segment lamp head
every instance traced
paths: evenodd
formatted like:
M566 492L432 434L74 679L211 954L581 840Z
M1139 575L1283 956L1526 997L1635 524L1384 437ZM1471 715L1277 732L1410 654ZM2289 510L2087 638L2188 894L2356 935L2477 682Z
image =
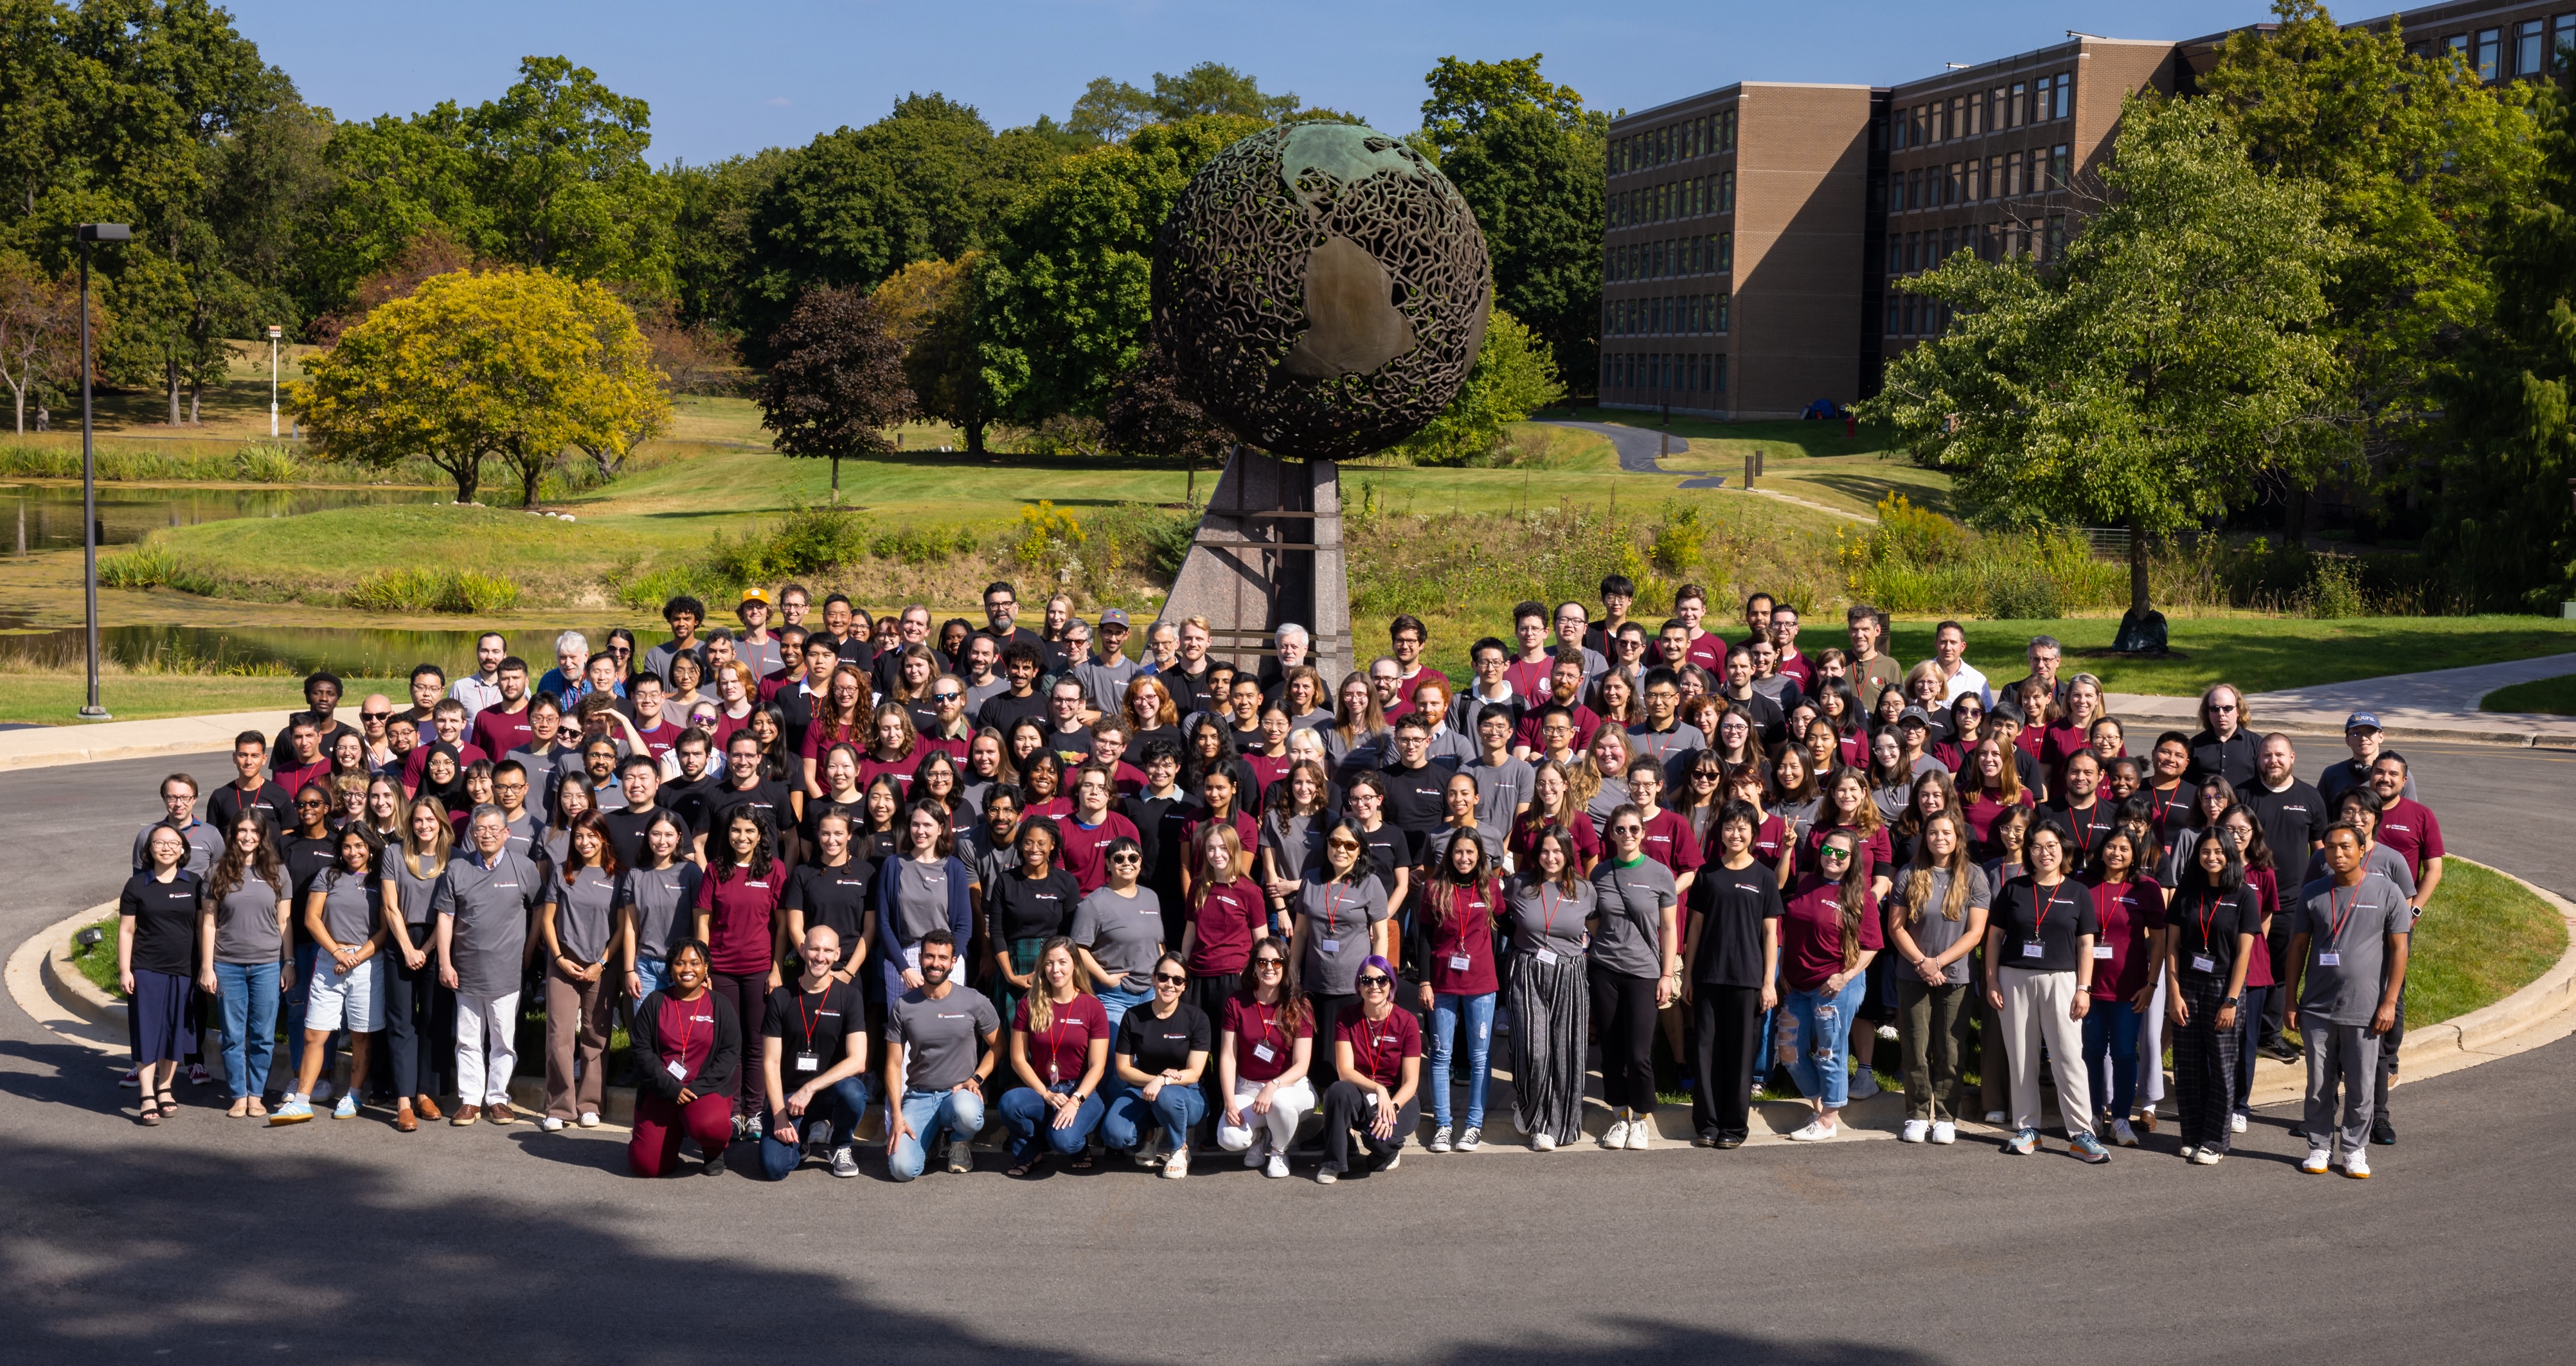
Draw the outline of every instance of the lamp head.
M116 223L85 223L76 226L76 239L84 243L95 242L123 242L131 240L132 232L129 225Z

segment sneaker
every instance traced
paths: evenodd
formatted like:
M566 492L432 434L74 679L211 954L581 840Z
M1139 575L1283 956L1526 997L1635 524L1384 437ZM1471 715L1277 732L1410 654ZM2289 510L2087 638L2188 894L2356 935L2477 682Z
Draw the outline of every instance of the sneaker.
M1838 1137L1838 1125L1828 1125L1821 1119L1815 1119L1787 1136L1793 1141L1808 1142L1829 1140Z
M1613 1121L1599 1141L1600 1148L1616 1150L1625 1148L1629 1126L1629 1121L1623 1117Z
M1533 1152L1544 1153L1554 1151L1557 1145L1552 1136L1545 1133L1541 1133L1530 1136L1530 1147Z
M2015 1155L2031 1155L2039 1150L2039 1137L2035 1129L2025 1128L2017 1131L2014 1136L2003 1145L2003 1151Z
M1653 1134L1653 1127L1650 1121L1644 1118L1640 1118L1631 1122L1626 1138L1625 1149L1632 1151L1644 1151L1649 1150Z
M2328 1174L2331 1158L2330 1150L2323 1148L2311 1148L2298 1168L2305 1174L2320 1175Z
M1387 1153L1384 1157L1372 1170L1376 1173L1391 1173L1399 1168L1401 1160L1402 1151L1400 1148Z
M1147 1144L1140 1142L1138 1146L1127 1151L1132 1163L1142 1168L1152 1169L1161 1165L1164 1159Z
M2208 1166L2217 1165L2223 1158L2224 1154L2213 1148L2202 1148L2193 1152L2188 1160L2194 1165Z
M1932 1123L1929 1141L1935 1145L1949 1145L1955 1143L1957 1134L1955 1121L1938 1120Z
M1185 1144L1175 1149L1164 1163L1161 1174L1165 1179L1183 1179L1188 1175L1189 1165L1189 1148Z
M2367 1158L2363 1150L2355 1149L2346 1155L2342 1173L2351 1179L2368 1179L2371 1175Z
M765 1136L765 1116L756 1114L748 1117L744 1126L746 1139L755 1143Z
M1268 1157L1263 1168L1265 1177L1272 1179L1284 1179L1290 1175L1289 1167L1284 1154L1274 1151Z
M2193 1145L2184 1145L2179 1150L2178 1155L2187 1162L2195 1160L2199 1150Z
M839 1178L854 1178L859 1175L859 1168L852 1147L847 1144L833 1149L830 1156L830 1170L832 1175Z
M1256 1169L1263 1167L1268 1156L1266 1140L1254 1142L1244 1153L1243 1166Z
M359 1107L355 1097L343 1093L333 1109L332 1117L340 1121L357 1117Z
M2001 1110L1990 1110L1985 1113L1983 1122L1988 1125L2000 1127L2007 1122L2007 1114Z
M600 1127L602 1122L600 1116L595 1112L582 1112L576 1122L579 1127L587 1129Z
M1337 1184L1340 1175L1328 1165L1318 1169L1314 1178L1315 1182L1320 1185L1330 1185Z
M1899 1136L1901 1142L1919 1144L1925 1142L1929 1134L1930 1126L1928 1121L1909 1119L1904 1122Z
M2381 1110L2375 1116L2372 1122L2370 1142L2382 1146L2394 1146L2397 1141L2393 1126L2386 1112Z
M319 1102L330 1099L334 1092L334 1088L328 1079L318 1080L307 1099L312 1102Z
M304 1123L313 1118L313 1111L310 1101L303 1097L290 1093L283 1098L281 1103L268 1117L268 1124L273 1127Z
M2140 1141L2130 1123L2125 1119L2115 1119L2109 1127L2114 1141L2118 1146L2126 1148L2135 1148L2140 1146Z
M1443 1124L1437 1127L1427 1146L1427 1151L1435 1153L1449 1153L1452 1149L1452 1130L1450 1126Z
M1848 1099L1854 1102L1869 1099L1881 1093L1874 1071L1868 1067L1854 1070L1847 1091Z
M1455 1145L1458 1152L1474 1152L1481 1146L1481 1126L1469 1125L1461 1133Z
M2238 1135L2246 1134L2248 1128L2248 1117L2245 1113L2239 1112L2231 1115L2230 1122L2230 1133Z
M549 1115L540 1120L540 1127L543 1132L552 1133L559 1132L566 1127L565 1121L555 1116Z
M2095 1165L2107 1164L2111 1159L2110 1151L2091 1133L2079 1133L2071 1140L2070 1149L2072 1154L2085 1163Z
M973 1171L973 1161L969 1141L963 1138L955 1138L948 1143L946 1170L951 1174L967 1174Z
M719 1151L705 1156L701 1164L700 1175L707 1177L716 1177L724 1175L726 1171L723 1153Z
M210 1084L213 1079L210 1070L201 1063L190 1065L187 1070L189 1084L200 1086Z

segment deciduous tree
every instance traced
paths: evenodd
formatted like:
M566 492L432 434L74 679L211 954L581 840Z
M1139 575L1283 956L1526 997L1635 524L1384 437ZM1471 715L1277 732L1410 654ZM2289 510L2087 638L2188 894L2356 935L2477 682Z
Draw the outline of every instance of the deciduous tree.
M26 409L29 393L76 376L79 364L80 320L77 288L47 277L33 263L14 253L0 253L0 376L12 390L17 433L26 432ZM106 319L94 300L91 306L93 346L106 334Z
M1182 460L1186 471L1185 500L1195 505L1195 473L1201 464L1221 464L1235 434L1211 418L1186 392L1163 349L1148 342L1138 363L1118 379L1105 404L1106 435L1120 450Z
M1505 310L1491 312L1482 347L1459 395L1440 416L1397 448L1417 463L1431 465L1469 465L1488 459L1498 448L1511 425L1526 418L1529 412L1561 399L1564 389L1546 342Z
M914 416L917 402L904 374L902 346L888 331L883 315L871 300L848 288L820 287L807 291L768 346L774 360L756 398L777 450L790 457L830 459L833 501L838 502L842 459L893 449L886 430Z
M968 252L955 261L921 261L907 265L871 293L890 332L904 347L904 368L922 415L948 422L960 428L968 454L984 454L987 429L993 420L993 404L978 361L973 325L973 270L979 252Z

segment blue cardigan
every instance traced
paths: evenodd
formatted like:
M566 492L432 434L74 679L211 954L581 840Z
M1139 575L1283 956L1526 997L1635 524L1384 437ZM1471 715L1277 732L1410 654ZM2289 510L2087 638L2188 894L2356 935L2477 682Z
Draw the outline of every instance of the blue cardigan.
M898 867L903 858L888 858L879 862L870 893L870 902L874 913L886 1001L897 1000L907 989L902 980L907 945L900 940L893 903ZM948 918L950 931L955 941L958 967L953 972L965 971L973 923L967 888L974 875L963 861L952 855L945 860L949 893Z

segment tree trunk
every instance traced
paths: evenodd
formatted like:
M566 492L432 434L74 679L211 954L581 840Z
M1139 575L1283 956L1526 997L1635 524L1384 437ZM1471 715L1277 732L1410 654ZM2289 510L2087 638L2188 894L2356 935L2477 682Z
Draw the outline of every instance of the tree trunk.
M530 461L521 463L522 509L533 510L538 509L538 488L543 472L543 462Z
M2133 520L2128 525L2131 538L2130 553L2130 612L2140 617L2149 611L2149 582L2147 540L2138 524Z
M169 360L164 362L168 403L168 425L175 427L181 425L179 372L175 360Z
M467 459L445 466L456 482L458 504L472 504L479 487L479 460Z
M836 454L831 457L831 491L830 500L832 504L837 505L840 497L840 470L841 458Z
M15 410L15 422L17 434L24 436L26 429L24 406L24 388L12 382Z
M967 454L978 456L986 454L985 435L985 423L979 418L962 424L965 441L965 450Z
M1195 448L1185 458L1186 481L1185 488L1185 506L1195 507L1195 479L1197 460Z
M189 387L188 408L188 424L193 425L201 424L201 411L202 381L192 377Z

